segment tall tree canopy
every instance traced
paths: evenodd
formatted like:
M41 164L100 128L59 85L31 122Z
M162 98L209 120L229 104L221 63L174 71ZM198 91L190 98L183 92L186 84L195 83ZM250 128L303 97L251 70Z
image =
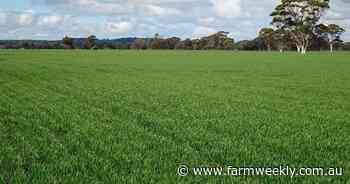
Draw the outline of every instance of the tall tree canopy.
M279 4L271 14L273 18L272 23L275 26L279 29L287 30L291 35L299 52L306 53L308 47L310 43L310 39L312 38L314 30L318 23L325 10L329 9L329 4L330 0L281 0L280 4Z
M65 36L62 40L62 41L65 46L66 47L70 49L73 48L73 39L67 36Z
M341 42L343 41L340 39L341 33L342 35L345 31L346 30L336 24L324 25L326 24L321 24L316 27L316 34L326 41L328 42L330 49L331 52L333 52L333 48L334 44Z
M271 49L273 41L273 36L274 30L271 28L262 28L259 32L259 37L263 39L266 46L269 52L270 50L271 52Z
M135 40L131 45L131 49L135 49L139 50L143 49L147 49L147 44L146 40L142 38L139 38Z
M289 32L282 29L278 29L276 30L272 33L273 39L274 42L277 48L280 52L282 52L286 49L288 48L288 43L290 43L290 34Z
M87 49L95 49L93 48L97 45L96 44L97 37L93 35L91 35L87 38L86 39L84 43L84 48Z

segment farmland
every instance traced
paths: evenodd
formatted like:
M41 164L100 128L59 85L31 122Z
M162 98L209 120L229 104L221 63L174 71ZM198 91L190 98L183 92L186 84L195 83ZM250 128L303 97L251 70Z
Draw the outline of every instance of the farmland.
M347 183L350 178L350 53L342 52L331 54L324 52L310 53L304 56L294 53L202 51L116 51L0 50L0 183L186 183L219 183L223 182L272 183ZM299 176L292 179L288 177L244 177L214 176L178 176L177 169L183 163L190 167L209 166L233 166L262 167L286 165L293 167L344 167L344 176L334 177Z

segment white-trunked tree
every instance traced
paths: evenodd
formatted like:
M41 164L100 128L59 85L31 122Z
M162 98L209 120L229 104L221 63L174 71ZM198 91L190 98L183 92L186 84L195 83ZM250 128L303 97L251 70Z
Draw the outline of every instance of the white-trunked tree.
M319 37L328 42L329 46L330 52L333 52L334 44L343 42L342 41L340 37L342 37L341 36L345 31L346 30L338 25L334 24L327 25L325 24L321 24L316 27L316 33Z
M329 9L329 4L330 0L281 0L280 4L279 4L271 14L273 18L272 23L277 29L282 29L289 32L297 48L297 51L305 55L310 44L310 41L313 35L314 30L318 23L325 10Z

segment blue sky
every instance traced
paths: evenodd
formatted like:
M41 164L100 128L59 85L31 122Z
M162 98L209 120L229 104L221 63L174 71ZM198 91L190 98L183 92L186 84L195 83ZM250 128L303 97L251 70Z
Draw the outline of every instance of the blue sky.
M0 39L60 39L66 35L77 37L84 37L93 34L100 38L116 38L128 36L147 37L159 32L162 37L175 36L183 38L192 38L204 36L220 30L228 31L235 40L250 39L256 37L258 30L263 27L269 26L270 19L269 14L277 4L279 0L8 0L2 0L0 3ZM331 7L322 20L326 23L336 23L341 25L350 31L350 0L332 0ZM348 32L343 35L344 40L350 41L350 33Z

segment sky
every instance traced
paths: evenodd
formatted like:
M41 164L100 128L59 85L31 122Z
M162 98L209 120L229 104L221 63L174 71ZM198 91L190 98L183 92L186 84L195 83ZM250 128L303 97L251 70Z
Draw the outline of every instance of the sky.
M0 39L45 39L52 40L61 39L66 35L76 37L86 37L90 35L95 35L99 38L144 37L152 37L155 33L159 33L163 37L176 36L182 38L198 38L219 31L227 31L235 40L252 39L256 37L259 30L270 25L271 19L269 15L276 5L278 4L279 0L0 0ZM339 24L349 31L343 35L343 40L350 41L350 0L331 0L331 9L327 11L323 18L322 22Z

